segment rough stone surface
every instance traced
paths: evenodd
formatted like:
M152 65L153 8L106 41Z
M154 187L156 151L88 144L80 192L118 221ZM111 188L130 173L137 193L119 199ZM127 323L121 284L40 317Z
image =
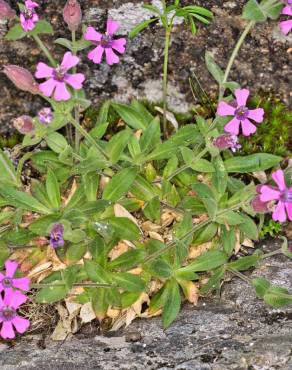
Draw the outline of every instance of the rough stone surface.
M234 279L224 285L220 297L203 300L198 307L186 305L173 325L166 330L162 330L160 318L154 318L147 320L137 320L126 329L101 335L94 331L90 334L78 334L70 341L55 344L48 340L40 346L39 337L25 337L13 348L9 348L4 345L0 346L0 365L2 370L29 370L33 369L44 370L50 368L57 370L75 369L132 370L167 370L171 369L184 370L292 370L292 310L288 308L278 309L270 309L255 297L253 290L242 280ZM266 276L272 283L292 289L291 271L292 261L282 256L268 258L260 269L248 274L252 276ZM274 250L280 246L273 242L262 247L266 252Z
M219 0L215 1L201 0L195 4L205 6L214 12L215 19L209 27L199 25L199 34L193 38L188 29L178 21L173 35L170 54L169 85L169 106L176 111L187 111L195 101L190 90L188 80L195 72L207 92L215 96L218 88L206 70L204 63L205 50L211 51L219 64L225 67L231 51L246 23L240 19L241 9L246 0L232 1ZM113 67L103 64L99 66L94 65L86 59L86 51L82 55L82 64L80 68L87 76L86 88L94 104L98 104L101 99L114 98L125 102L135 96L142 97L156 101L161 99L161 86L164 34L161 26L155 25L133 40L128 41L127 52L121 59L121 63ZM269 22L264 24L257 25L248 38L233 68L231 78L248 87L254 92L259 90L272 91L287 103L291 104L291 36L286 38L281 35L276 22ZM103 1L93 0L83 0L84 22L102 28L108 15L118 20L122 26L119 33L126 35L136 24L151 17L151 13L142 8L142 1L110 0ZM25 113L35 114L42 105L42 100L16 90L7 80L5 76L0 73L0 133L9 132L11 128L11 121L15 116ZM34 72L36 63L41 60L45 60L31 40L24 39L13 43L6 41L3 37L7 30L7 24L3 21L0 25L0 66L9 63L22 65ZM39 0L41 16L51 21L56 31L55 37L70 37L60 16L65 0L59 2ZM46 42L57 58L61 58L64 51L60 46L53 46L52 37L45 37ZM180 2L185 5L193 4L193 1L186 0ZM9 1L16 8L16 0ZM159 0L153 0L156 4Z

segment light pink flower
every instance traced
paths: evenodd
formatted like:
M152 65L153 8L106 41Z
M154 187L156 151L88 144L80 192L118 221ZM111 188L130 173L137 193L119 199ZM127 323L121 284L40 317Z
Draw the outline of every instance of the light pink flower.
M288 19L288 20L280 22L280 28L283 33L283 34L288 35L292 28L292 19ZM283 9L282 12L283 15L292 16L292 0L287 0L286 7L285 5Z
M24 31L27 32L32 31L35 27L36 23L38 22L39 18L36 12L35 13L35 8L40 7L37 3L30 0L26 0L25 3L25 9L24 11L20 13L20 19L21 25Z
M14 261L8 259L5 263L5 270L6 268L5 274L1 273L0 274L0 293L4 290L15 288L15 289L19 289L23 291L28 291L29 289L30 283L30 279L26 277L18 278L14 278L14 275L18 267L18 263Z
M278 187L278 188L266 185L261 186L260 193L261 191L260 198L261 202L266 202L274 200L274 201L278 201L273 212L273 220L281 222L285 222L287 219L287 214L289 220L292 221L292 187L288 188L285 183L284 172L281 170L276 170L272 175L273 180L274 180Z
M119 58L114 51L115 50L121 54L125 52L126 39L124 38L115 39L113 38L119 27L118 23L110 19L107 22L107 27L106 34L102 34L98 32L92 27L88 27L85 33L84 39L90 41L97 47L88 53L88 58L96 64L100 64L105 51L107 65L111 65L119 63Z
M0 294L0 323L2 323L2 327L0 332L0 336L4 339L11 339L15 338L15 334L14 329L15 328L17 332L23 334L28 328L30 324L28 320L17 315L17 310L19 306L26 302L27 297L18 291L7 290L4 294L4 299Z
M223 101L220 102L218 106L217 113L220 116L234 116L232 120L224 127L225 131L229 133L234 135L238 135L240 126L241 125L243 135L248 136L256 132L256 126L249 120L251 119L260 124L263 120L264 114L264 109L260 108L250 110L246 105L248 97L250 93L248 89L237 89L235 91L236 103L236 107Z
M63 58L61 65L55 68L53 68L41 62L37 64L37 70L35 74L36 78L48 78L47 80L39 85L39 89L45 96L49 97L53 95L56 101L65 101L71 99L71 94L67 89L66 84L70 85L72 88L77 90L82 89L82 84L85 80L85 76L81 73L69 74L68 71L79 63L80 59L76 56L75 56L70 52L66 52Z

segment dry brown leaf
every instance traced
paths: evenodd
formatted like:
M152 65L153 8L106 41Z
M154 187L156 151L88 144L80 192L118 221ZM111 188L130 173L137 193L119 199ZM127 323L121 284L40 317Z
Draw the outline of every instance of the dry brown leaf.
M151 221L147 221L143 223L142 223L141 227L144 232L150 232L148 231L159 232L157 231L161 230L161 226L153 223Z
M119 316L121 312L121 310L117 309L114 308L110 306L107 311L107 316L113 319L117 319Z
M128 211L121 205L117 203L114 206L114 213L116 217L122 217L127 218L133 222L139 227L139 225L136 218Z
M182 287L184 294L187 300L194 305L198 305L197 304L199 297L199 290L197 284L191 281L181 281L180 283Z
M250 248L254 248L254 243L251 239L245 238L242 243L243 246Z
M240 237L240 232L241 231L237 230L235 232L236 241L234 250L234 254L237 255L239 252L241 248Z
M140 130L137 130L134 134L135 138L136 137L139 141L143 132L140 128Z
M137 267L133 269L128 271L130 273L134 275L140 275L142 273L143 269L141 267Z
M82 321L82 323L88 323L96 319L96 316L93 310L91 302L90 302L83 304L80 310L80 315L79 315Z
M51 271L52 263L53 262L47 262L39 264L36 266L29 272L28 277L33 278L35 278L42 273L47 270Z
M64 205L66 206L70 201L77 189L77 183L75 179L74 179L69 193L67 197L68 198L64 198Z
M134 319L141 316L142 307L144 303L147 303L149 306L150 301L149 296L144 292L143 292L138 299L131 307L126 310L126 320L125 322L126 326L129 326Z
M106 176L101 176L99 186L100 191L103 191L111 179L110 177Z
M169 211L167 211L162 213L161 218L162 226L163 228L168 226L171 225L176 218L176 216L173 212Z
M56 253L55 249L50 246L48 246L47 251L47 259L52 262L52 271L57 271L65 269L68 266L60 260Z
M117 258L121 255L129 250L129 247L125 242L121 241L110 251L109 256L110 260L113 260Z
M160 234L156 232L152 231L149 231L149 234L150 238L161 241L162 242L164 242L164 240Z
M207 251L212 247L212 242L208 242L197 246L191 246L189 252L188 258L191 259L197 258L198 257Z

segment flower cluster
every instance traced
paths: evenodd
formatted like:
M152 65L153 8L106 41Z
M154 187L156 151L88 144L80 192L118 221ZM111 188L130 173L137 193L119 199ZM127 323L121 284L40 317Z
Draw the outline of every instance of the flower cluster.
M280 24L280 28L283 33L283 34L288 35L292 28L292 19L287 19L289 20L281 21ZM292 0L287 0L282 12L283 15L292 16Z
M15 333L14 328L19 333L24 333L28 328L30 324L28 319L26 319L18 315L17 311L20 306L27 301L27 296L22 293L29 290L30 284L30 280L25 277L18 278L14 276L19 265L15 261L7 260L5 263L5 273L0 273L0 326L1 324L0 336L4 339L11 339L15 338Z

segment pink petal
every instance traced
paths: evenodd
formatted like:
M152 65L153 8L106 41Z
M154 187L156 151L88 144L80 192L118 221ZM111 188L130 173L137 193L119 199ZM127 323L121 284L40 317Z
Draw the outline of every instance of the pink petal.
M289 220L292 221L292 203L286 203L285 205Z
M5 262L6 276L12 278L14 275L18 267L18 263L14 261L8 260Z
M217 114L220 116L225 116L234 115L236 109L230 105L223 101L221 101L218 106L217 110Z
M234 135L238 135L239 134L239 130L240 122L235 116L229 123L225 125L224 129L225 131Z
M2 284L1 285L2 280L6 277L1 273L0 274L0 294L2 292L4 288Z
M97 42L101 41L102 35L102 34L98 32L92 27L88 27L84 35L84 39L90 41L97 41Z
M75 89L78 90L78 89L82 89L82 83L84 82L85 78L85 76L81 73L76 73L78 74L67 75L65 78L66 83L67 83Z
M79 63L80 59L76 56L75 56L70 52L66 52L64 55L63 60L61 64L61 67L65 68L67 70L71 69L71 68L76 66Z
M111 65L119 63L119 57L115 54L111 48L107 48L106 50L105 48L106 57L106 61L108 65Z
M106 29L107 34L111 36L115 34L119 28L119 24L116 22L110 19L108 19L107 24L107 31Z
M55 88L57 84L57 81L52 78L49 79L43 83L42 82L39 86L40 91L46 96L49 97L52 95L53 91Z
M71 95L67 89L66 86L65 82L56 82L56 87L54 95L54 97L56 101L66 101L70 99L71 97Z
M286 215L285 208L285 204L282 202L280 200L276 207L272 215L272 217L274 221L285 222L287 218Z
M4 304L1 294L0 295L0 308L4 306Z
M292 16L292 7L288 5L284 7L282 11L282 14Z
M104 48L100 46L97 47L88 53L88 58L94 62L96 64L100 64L101 62L104 51Z
M39 21L39 17L38 14L34 13L32 17L32 22L37 23Z
M11 339L15 338L15 334L13 329L12 322L8 321L2 323L2 327L0 332L0 336L4 339Z
M16 309L21 305L26 302L27 298L26 296L19 291L14 291L11 289L9 289L5 291L3 302L4 302L4 305L10 306Z
M263 122L265 112L264 111L262 108L256 108L258 109L249 110L248 113L248 118L249 118L259 123Z
M246 136L248 136L256 132L257 129L255 125L251 123L248 119L246 119L241 122L243 135Z
M235 92L235 94L238 106L246 106L247 100L250 93L248 89L236 89Z
M18 333L23 334L28 328L30 324L29 320L21 317L20 316L16 316L12 321L12 323L17 331Z
M273 200L278 200L280 197L281 193L277 190L272 189L270 186L264 185L261 187L261 191L260 200L263 202L267 202Z
M278 186L281 191L287 190L286 189L286 185L284 176L284 172L281 170L276 170L272 175L272 177L275 182Z
M52 77L54 69L46 64L41 62L39 63L38 63L36 72L35 73L35 77L38 78L45 78Z
M35 2L34 2L31 0L26 0L25 3L25 7L31 10L32 10L37 7L39 7L39 5Z
M30 288L30 279L26 277L22 277L24 278L17 278L13 279L13 287L24 291L28 291Z
M119 38L121 39L113 40L112 44L112 48L119 52L119 53L123 54L125 51L126 39L124 38Z
M288 21L284 21L280 22L280 28L281 30L284 35L289 35L287 34L291 31L292 27L292 20L286 20Z

